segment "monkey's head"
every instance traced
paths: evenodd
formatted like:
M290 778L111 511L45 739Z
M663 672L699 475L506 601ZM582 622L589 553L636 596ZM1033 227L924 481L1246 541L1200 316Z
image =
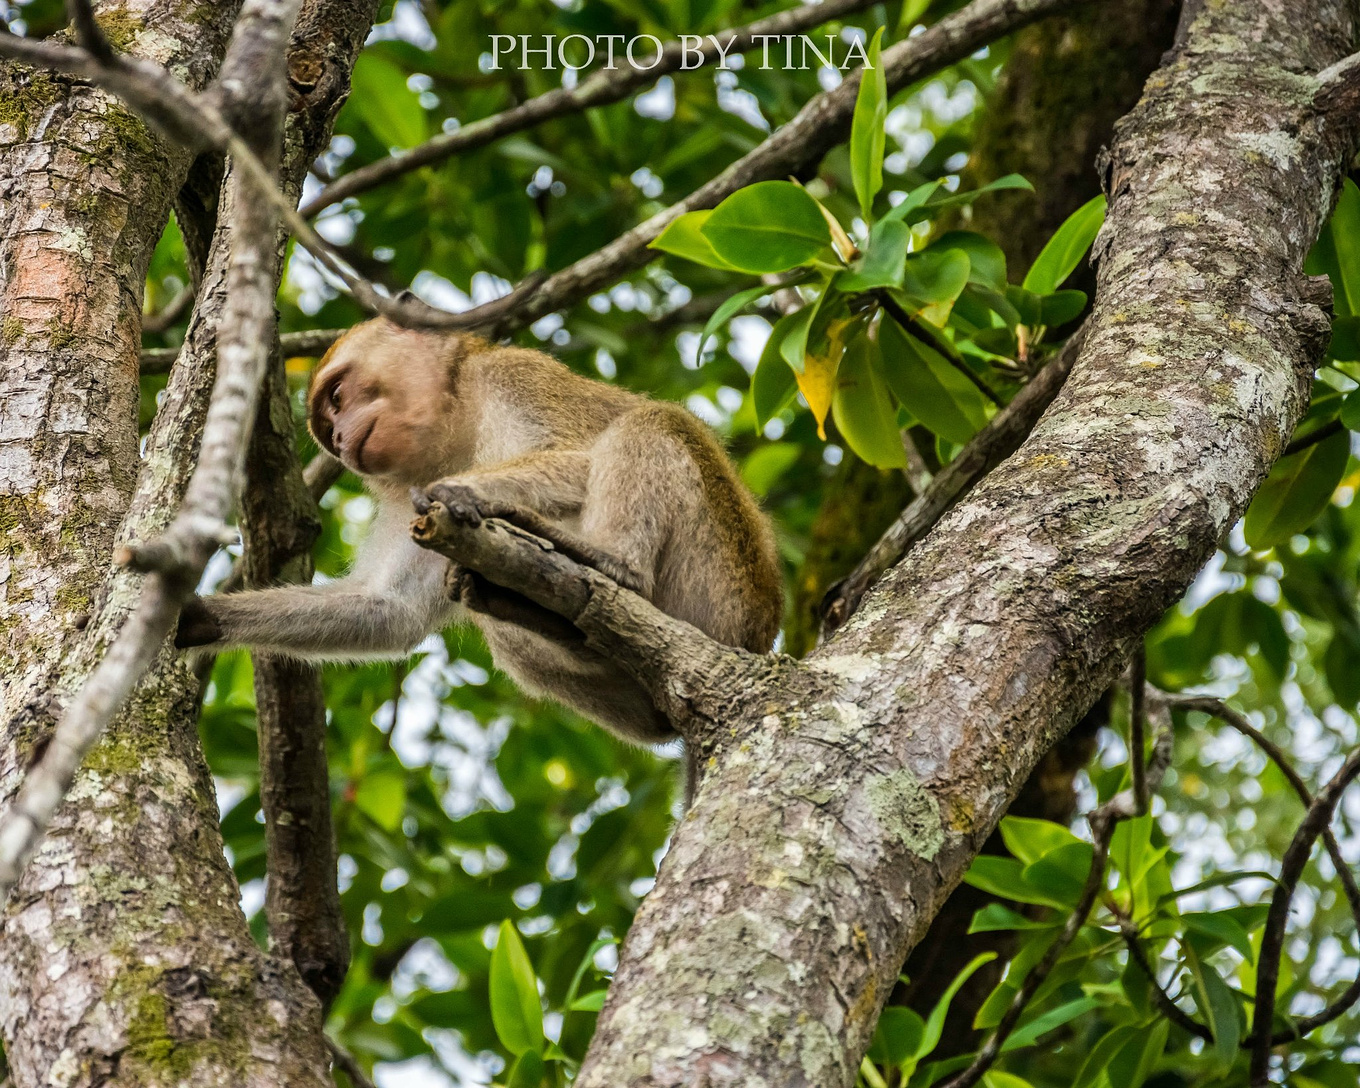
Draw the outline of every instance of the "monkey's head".
M458 359L467 353L466 337L406 329L380 318L352 328L329 349L313 372L308 393L308 425L317 442L355 473L404 487L422 485L447 473L457 428L453 391Z

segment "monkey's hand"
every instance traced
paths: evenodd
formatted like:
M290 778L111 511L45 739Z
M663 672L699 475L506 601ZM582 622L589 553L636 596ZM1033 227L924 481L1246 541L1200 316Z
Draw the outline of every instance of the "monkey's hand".
M203 599L195 595L183 606L175 635L175 647L182 649L196 647L219 641L223 638L222 628Z
M475 486L454 478L433 484L425 492L414 488L410 494L416 510L422 514L427 512L431 502L438 502L444 506L453 520L474 527L487 518L502 519L531 534L547 541L570 559L596 570L625 588L647 596L642 577L623 560L596 546L570 530L551 521L534 511L506 501L485 496Z

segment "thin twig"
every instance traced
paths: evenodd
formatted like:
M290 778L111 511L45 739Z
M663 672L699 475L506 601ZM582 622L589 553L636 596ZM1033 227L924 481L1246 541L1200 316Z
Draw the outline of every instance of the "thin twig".
M280 338L281 349L285 358L321 356L347 329L320 329L283 334ZM142 349L139 356L141 373L145 375L169 372L179 353L179 348Z
M333 1059L334 1066L345 1074L354 1088L375 1088L374 1084L364 1072L355 1057L328 1036L326 1042Z
M1118 823L1142 814L1136 794L1131 790L1121 792L1091 813L1089 818L1093 839L1093 857L1082 891L1063 928L1046 950L1042 958L1029 972L994 1030L967 1068L943 1084L939 1088L973 1088L983 1077L999 1056L1005 1042L1014 1030L1030 1002L1086 922L1094 905L1104 889L1110 845ZM1160 782L1170 761L1171 731L1169 720L1165 720L1156 740L1153 758L1148 768L1148 784L1155 789Z
M161 334L178 322L190 310L195 298L195 291L190 285L181 290L163 307L154 313L145 315L142 321L142 330L144 334L156 335ZM151 373L143 367L144 372Z
M1085 335L1084 324L1026 386L969 441L958 455L936 473L930 484L899 516L847 577L831 587L822 601L822 641L850 619L867 590L890 568L898 563L954 504L967 494L976 483L1021 445L1063 384L1080 351Z
M559 87L529 99L509 109L465 124L449 134L441 134L418 146L358 168L332 182L300 210L307 219L338 202L420 168L484 146L503 137L535 126L548 120L619 101L673 71L697 69L721 62L725 56L745 53L757 47L756 36L793 34L868 8L876 0L826 0L821 5L804 4L741 27L707 36L701 46L688 49L679 41L669 41L662 48L655 64L648 68L620 67L598 71L573 88Z
M955 349L934 332L929 330L919 321L906 312L896 300L886 291L877 292L878 301L904 332L925 340L958 372L963 376L997 407L1004 407L1004 403L997 393L963 361Z
M1299 437L1293 438L1281 455L1283 457L1292 455L1319 443L1346 429L1339 419L1335 419Z
M1272 1034L1279 969L1284 943L1290 903L1315 841L1330 823L1333 810L1342 793L1360 771L1360 747L1349 756L1336 773L1316 794L1282 859L1280 875L1273 893L1257 959L1256 986L1252 1025L1252 1045L1249 1083L1254 1088L1267 1088L1269 1081L1269 1055L1274 1042Z
M1263 750L1287 780L1307 810L1315 803L1313 795L1282 749L1257 729L1242 713L1221 700L1210 696L1161 692L1151 689L1159 699L1178 709L1201 712L1222 722L1247 737ZM1356 976L1339 997L1319 1012L1298 1020L1290 1028L1273 1033L1270 1044L1277 1045L1302 1036L1340 1017L1360 999L1360 970ZM1321 832L1324 846L1340 881L1356 926L1360 931L1360 887L1329 825ZM1255 1042L1255 1030L1244 1041L1244 1046Z

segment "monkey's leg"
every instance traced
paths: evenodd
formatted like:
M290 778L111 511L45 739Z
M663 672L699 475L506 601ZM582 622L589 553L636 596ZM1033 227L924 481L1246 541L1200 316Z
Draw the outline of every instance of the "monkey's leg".
M411 497L418 511L425 512L431 499L445 506L451 517L466 524L478 525L486 518L499 518L549 542L570 559L596 570L625 588L644 594L644 578L623 560L588 541L584 537L550 521L533 510L481 494L477 487L454 478L433 485L424 493L414 490Z
M551 641L566 645L578 645L584 642L584 635L570 621L534 603L522 595L495 585L474 572L452 564L447 582L450 598L463 604L469 611L511 624Z

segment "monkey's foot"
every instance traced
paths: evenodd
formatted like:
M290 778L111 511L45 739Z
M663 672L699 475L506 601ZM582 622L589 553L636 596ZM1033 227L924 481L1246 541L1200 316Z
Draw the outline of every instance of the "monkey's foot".
M223 632L218 622L202 599L196 596L188 601L182 608L175 635L175 646L180 649L191 648L210 644L222 640Z
M501 519L535 536L548 541L560 552L576 562L591 567L623 587L642 594L643 579L623 560L601 549L569 530L552 522L536 512L506 501L490 498L479 493L475 486L455 481L444 481L432 485L423 493L413 488L412 499L417 510L423 514L431 501L437 501L445 507L452 519L474 527L487 518Z
M568 620L536 604L519 594L499 587L482 576L452 563L445 582L450 598L458 601L471 612L517 626L551 641L565 645L578 645L584 641L584 635Z

